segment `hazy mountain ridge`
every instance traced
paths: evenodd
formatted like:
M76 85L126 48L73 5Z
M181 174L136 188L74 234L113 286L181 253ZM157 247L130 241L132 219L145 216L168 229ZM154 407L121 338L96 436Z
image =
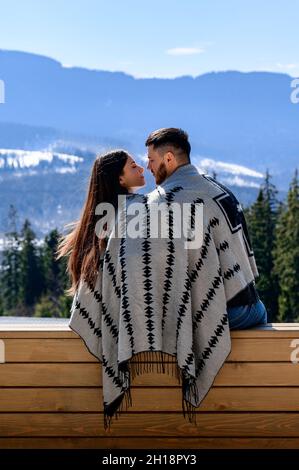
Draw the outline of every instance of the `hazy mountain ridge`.
M120 142L132 151L139 152L143 150L145 139L150 131L159 127L173 126L182 127L189 132L194 152L222 161L231 162L253 167L258 171L264 171L267 166L276 174L284 171L286 161L292 169L299 160L299 105L295 105L290 101L292 79L289 75L266 72L253 72L243 73L235 71L213 72L196 77L180 77L173 79L137 79L124 73L90 70L77 67L64 67L55 60L28 53L0 50L0 76L6 83L6 103L0 107L0 123L19 123L29 126L46 127L49 133L53 132L88 135L99 142ZM6 147L1 141L0 134L0 147ZM286 174L282 183L286 185Z
M4 80L6 103L0 106L0 166L1 199L0 208L1 231L5 229L8 206L13 202L20 212L20 219L25 216L31 218L38 231L43 233L56 224L60 226L77 217L83 202L93 159L100 152L113 148L124 148L141 160L146 152L144 142L150 130L167 126L181 127L188 131L192 145L192 160L203 172L216 173L219 180L231 187L245 205L253 201L267 167L274 176L274 181L282 192L286 190L295 168L299 163L299 107L290 102L291 79L288 75L262 72L243 73L235 71L210 73L195 77L179 77L175 79L137 79L124 73L84 69L79 67L63 67L58 61L34 54L0 50L0 79ZM146 172L148 188L155 187L151 176Z

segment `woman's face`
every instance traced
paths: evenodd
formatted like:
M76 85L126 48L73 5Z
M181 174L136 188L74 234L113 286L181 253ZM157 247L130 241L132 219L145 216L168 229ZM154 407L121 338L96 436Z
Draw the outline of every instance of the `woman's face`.
M129 156L123 169L123 172L119 179L121 185L130 191L131 189L145 186L145 179L143 175L144 171L144 167L137 165L133 158Z

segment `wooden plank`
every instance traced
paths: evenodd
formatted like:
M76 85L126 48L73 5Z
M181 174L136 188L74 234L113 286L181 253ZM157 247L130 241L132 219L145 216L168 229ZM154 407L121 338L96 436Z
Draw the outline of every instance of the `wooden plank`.
M235 331L231 331L231 338L240 338L244 339L251 338L288 338L292 339L299 338L299 332L297 328L292 328L286 327L288 328L283 328L275 330L256 330L252 329Z
M55 325L51 319L43 318L38 320L38 322L32 321L37 319L23 319L23 323L18 318L9 322L0 318L0 338L58 338L56 337L73 339L78 338L78 335L68 327L69 318L59 322ZM294 338L299 337L299 323L270 323L245 330L231 331L231 338L270 338L274 336L276 338Z
M101 374L102 372L100 364L87 363L79 364L74 363L62 364L52 363L54 364L13 364L5 363L0 365L0 387L3 386L45 386L49 387L70 386L97 386L101 385Z
M18 438L0 438L0 449L107 449L107 456L112 449L194 449L299 449L299 438L288 438L282 437L274 438L236 438L232 437L210 438L187 438L183 437L175 438L153 437L128 437L130 438L123 437L119 438L115 437L85 437L87 438L75 437L66 438L60 437L41 437L29 438L20 437Z
M55 387L74 387L78 386L85 387L102 386L102 373L100 364L87 363L49 364L13 364L5 363L0 365L0 387L36 386ZM299 386L299 364L285 363L225 363L217 375L214 382L214 386ZM137 376L133 379L132 386L161 386L178 385L177 379L170 375L151 372Z
M62 331L37 331L31 330L25 331L3 330L2 331L0 327L0 339L27 339L32 338L36 339L38 338L42 339L51 338L77 339L80 337L73 332L68 330ZM0 326L1 324L1 318L0 320Z
M93 388L18 388L0 389L0 412L103 412L102 388ZM299 388L275 387L271 388L255 387L250 389L243 387L230 388L226 387L213 387L203 401L198 409L199 412L214 411L265 411L299 411ZM137 387L132 389L132 407L128 408L127 412L154 412L181 411L181 387L166 388L155 387Z
M49 338L80 339L80 336L66 327L62 329L56 330L45 329L41 330L32 329L22 330L4 327L1 328L1 317L0 319L0 339L28 339L30 338L35 339L39 338L44 339ZM252 328L245 330L239 330L231 331L231 339L238 338L276 338L274 339L283 338L299 338L299 324L294 324L294 326L283 324L282 322L281 326L258 328Z
M214 385L219 386L299 386L299 364L287 363L225 363L215 378Z
M40 318L30 317L2 317L0 320L0 331L46 331L71 331L68 325L69 319ZM256 330L260 331L272 329L273 330L288 328L294 328L299 330L299 323L293 322L288 323L269 323L265 325L259 325L249 329L251 331Z
M0 389L0 412L26 412L77 412L103 412L103 401L102 388L96 387L90 388L16 388Z
M7 363L14 362L88 362L100 363L91 353L90 353L81 339L70 339L60 338L52 339L46 338L42 340L38 339L26 338L28 339L5 339L5 359ZM246 340L239 338L232 338L232 351L226 362L234 362L238 361L251 362L263 362L267 361L276 362L289 362L291 353L295 349L292 343L293 339L279 338L247 338ZM140 361L145 361L143 353L139 353Z
M70 329L68 325L70 320L67 318L49 318L27 317L4 317L6 316L0 318L0 330L5 331L34 331L32 330L41 331L45 330L50 331L69 331Z
M103 415L98 413L91 414L87 413L16 413L2 413L0 417L0 435L10 437L49 437L53 436L70 437L97 437L110 435L117 437L143 436L164 437L279 437L299 437L299 413L202 413L197 415L197 425L188 422L181 413L125 413L114 422L110 430L105 432L103 425Z
M274 337L272 338L232 338L232 350L226 362L235 362L239 361L250 362L264 362L268 361L273 362L290 362L292 353L296 345L292 344L293 339L279 338ZM299 346L299 334L298 337L298 342L297 349Z
M0 330L0 339L39 339L63 338L66 339L81 339L79 335L69 330L65 330L53 331L49 330L43 331L30 330L26 331L10 330ZM242 339L249 338L273 338L277 339L282 338L288 338L292 339L299 338L299 331L297 327L282 327L278 329L253 329L231 331L231 339L238 338ZM1 325L1 318L0 323Z
M5 339L5 358L6 362L71 362L99 362L88 350L85 346L82 340L76 339L60 339Z

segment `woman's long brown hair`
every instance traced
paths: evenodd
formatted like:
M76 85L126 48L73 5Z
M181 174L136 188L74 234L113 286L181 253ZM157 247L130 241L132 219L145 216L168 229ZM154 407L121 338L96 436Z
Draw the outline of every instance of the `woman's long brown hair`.
M99 156L95 160L92 168L87 195L79 220L69 223L64 227L75 227L66 235L60 237L56 254L58 259L64 256L68 257L67 266L67 272L71 281L71 287L66 291L66 295L70 296L74 295L79 285L81 278L94 287L98 272L101 250L103 246L98 237L95 230L97 221L100 217L95 214L95 209L98 204L102 202L110 202L117 210L117 199L119 194L128 194L128 190L120 185L119 177L122 173L129 154L123 150L115 150Z

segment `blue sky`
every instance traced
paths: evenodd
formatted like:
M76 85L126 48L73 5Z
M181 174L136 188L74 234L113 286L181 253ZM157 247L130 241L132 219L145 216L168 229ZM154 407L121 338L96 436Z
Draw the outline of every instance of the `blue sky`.
M57 59L66 66L80 66L92 69L124 71L137 77L172 77L184 75L194 76L217 70L238 70L242 71L263 70L288 73L292 76L299 76L298 32L299 0L146 0L0 0L0 49L17 50L37 53Z

